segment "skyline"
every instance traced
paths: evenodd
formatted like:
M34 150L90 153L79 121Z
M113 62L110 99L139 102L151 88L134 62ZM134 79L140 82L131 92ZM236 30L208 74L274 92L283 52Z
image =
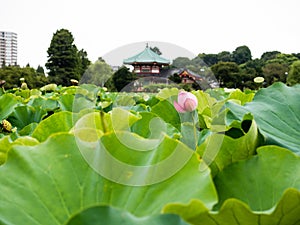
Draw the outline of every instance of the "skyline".
M297 28L299 19L296 0L287 0L283 2L278 0L248 1L229 0L225 2L220 0L204 1L191 0L184 3L154 0L149 3L136 0L123 1L117 0L102 2L94 0L88 0L84 2L66 0L62 1L56 0L43 2L35 0L22 1L18 0L3 1L0 11L0 30L18 33L18 64L23 67L28 63L35 68L39 65L44 67L47 60L47 51L54 33L59 29L64 28L72 32L75 39L74 43L79 50L83 48L88 53L88 57L93 63L97 58L109 55L118 48L125 49L132 44L161 43L178 46L190 56L195 56L200 53L218 53L222 51L234 51L236 47L245 45L250 48L253 58L259 58L266 51L279 51L287 54L300 52L300 32ZM144 50L143 49L131 49L133 54ZM176 51L169 56L176 57ZM163 55L169 54L162 49Z

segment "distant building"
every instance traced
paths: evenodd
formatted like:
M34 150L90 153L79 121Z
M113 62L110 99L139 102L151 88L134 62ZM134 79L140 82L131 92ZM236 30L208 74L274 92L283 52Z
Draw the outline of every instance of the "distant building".
M12 32L10 32L0 31L0 68L5 62L5 65L17 65L17 34Z
M133 56L124 60L123 61L124 64L131 65L134 67L133 72L140 76L141 77L155 76L159 76L161 68L170 64L170 60L164 58L159 55L153 51L149 48L148 43L146 47L142 52L141 52L136 55Z
M215 82L208 77L203 74L198 74L188 69L184 68L169 68L171 61L162 57L153 51L151 49L147 44L145 49L141 52L133 56L123 60L124 65L129 65L133 67L133 71L137 76L140 79L134 83L132 90L137 91L143 91L145 86L153 84L164 84L168 85L170 81L169 78L176 74L180 79L182 84L187 84L192 85L194 84L200 88L205 90L205 89L217 87Z

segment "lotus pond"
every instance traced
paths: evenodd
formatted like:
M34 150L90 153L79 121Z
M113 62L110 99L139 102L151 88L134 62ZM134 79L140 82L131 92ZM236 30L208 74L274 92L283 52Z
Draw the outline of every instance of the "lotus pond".
M289 87L281 83L276 83L271 86L257 91L242 92L238 90L226 94L223 90L193 91L198 103L195 110L187 112L177 112L174 106L180 90L176 89L162 89L158 94L136 93L109 93L99 87L88 85L57 88L53 91L16 89L7 91L0 96L0 117L1 121L0 148L0 225L53 225L57 224L74 225L114 225L119 224L138 225L185 225L189 224L200 225L293 225L300 224L300 86Z

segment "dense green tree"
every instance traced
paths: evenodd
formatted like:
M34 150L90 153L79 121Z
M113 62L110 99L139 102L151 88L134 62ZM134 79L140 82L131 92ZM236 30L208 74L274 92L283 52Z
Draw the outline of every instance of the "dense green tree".
M178 74L179 73L174 73L173 75L169 76L169 79L175 83L177 83L177 84L182 82L182 80Z
M204 63L203 59L198 56L197 56L191 60L191 65L194 65L196 67L201 68L205 66L207 66L205 62Z
M218 55L216 54L207 54L203 53L198 55L204 62L207 66L211 66L217 63L218 63L219 59L218 61Z
M188 65L191 65L191 60L187 57L177 57L177 58L173 60L172 65L173 66L177 68L184 68Z
M221 87L235 88L239 87L242 82L242 80L239 74L239 69L238 65L234 62L219 62L211 67L211 69L218 81Z
M241 86L238 88L242 89L247 88L253 89L256 88L257 85L253 81L255 77L259 76L263 76L263 74L262 67L264 66L264 62L260 59L256 59L248 61L246 63L242 64L239 65L240 71L240 76L242 80Z
M24 78L26 83L27 83L28 88L38 88L43 86L48 83L48 80L46 76L38 73L35 69L29 66L24 67L22 68L18 66L6 66L2 68L0 68L0 80L5 80L6 82L4 87L7 89L15 88L20 87L21 83L20 78Z
M262 74L262 67L264 66L264 62L260 59L253 59L255 60L251 60L245 63L246 64L241 64L240 67L246 69L254 69L255 71L255 75L257 76L261 76Z
M130 72L128 68L124 66L117 71L113 74L112 79L114 85L118 92L124 90L125 87L130 84L135 80L137 79L136 74Z
M288 66L293 65L291 64L299 59L295 56L291 54L287 54L281 53L279 54L277 54L276 57L267 61L266 60L266 64L272 63L276 63L283 64Z
M37 75L45 76L44 68L42 66L38 65L37 70L36 68Z
M83 75L91 63L92 62L88 59L87 54L87 52L83 49L81 49L78 53L78 55L80 63L80 70L79 72L81 77Z
M276 62L272 63L270 63L266 64L263 68L263 75L265 79L266 85L270 85L274 83L275 82L286 82L287 72L289 69L288 65Z
M293 53L292 55L296 57L300 60L300 53Z
M82 77L81 82L82 83L90 83L103 87L109 78L113 76L113 71L111 67L103 60L100 58L94 63L89 66Z
M238 64L242 64L247 62L248 61L252 59L252 57L250 49L247 46L243 45L245 46L240 46L235 49L235 51L233 51L232 56L233 61Z
M277 51L270 51L263 53L261 57L261 59L264 63L265 62L269 60L275 59L278 54L281 54L281 52Z
M61 29L56 31L53 36L50 45L47 52L48 54L48 60L46 64L46 68L49 69L49 74L48 72L50 82L54 82L66 86L71 85L71 79L81 80L79 79L81 78L80 73L82 68L81 67L78 51L76 45L73 43L74 39L72 33L66 29Z
M290 85L294 85L300 83L300 60L293 62L293 64L292 64L289 72L287 78L287 84Z
M234 59L231 58L233 57L231 53L227 51L223 51L217 54L218 62L220 61L223 62L230 62Z

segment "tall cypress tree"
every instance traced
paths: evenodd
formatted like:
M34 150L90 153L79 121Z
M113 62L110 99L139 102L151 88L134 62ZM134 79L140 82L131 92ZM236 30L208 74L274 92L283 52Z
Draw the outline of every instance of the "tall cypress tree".
M81 73L81 64L80 59L78 54L78 50L75 44L73 44L74 40L72 33L66 29L61 29L56 31L53 36L50 45L47 52L48 54L48 60L45 66L49 71L48 75L49 81L58 84L65 86L71 85L70 79L75 79L79 80L81 76L80 71Z

